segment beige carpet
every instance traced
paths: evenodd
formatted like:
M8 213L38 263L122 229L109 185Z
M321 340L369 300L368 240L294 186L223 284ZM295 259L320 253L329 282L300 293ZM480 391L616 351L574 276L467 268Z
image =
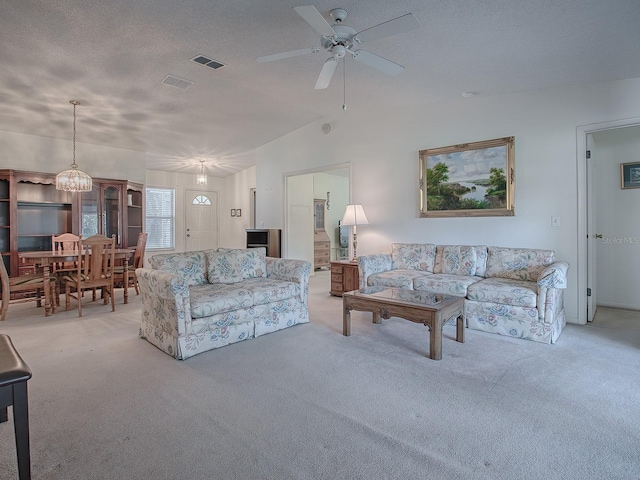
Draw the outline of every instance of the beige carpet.
M176 361L138 337L139 298L132 291L131 304L124 306L119 291L116 313L98 303L86 302L80 319L75 310L45 318L33 304L12 305L0 331L9 335L34 374L29 384L33 479L596 479L640 479L640 313L601 309L595 322L587 326L568 325L556 345L545 345L468 330L465 344L454 342L455 327L445 326L442 361L429 360L427 328L396 318L373 325L369 314L352 312L352 337L341 336L341 299L329 296L329 273L324 270L311 279L311 322L199 355L183 362ZM0 479L17 479L11 410L9 422L0 425Z

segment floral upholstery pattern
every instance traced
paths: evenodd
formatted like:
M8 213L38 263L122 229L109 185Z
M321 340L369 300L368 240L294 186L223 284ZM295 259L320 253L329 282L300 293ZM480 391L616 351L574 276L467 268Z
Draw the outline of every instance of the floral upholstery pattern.
M266 277L266 249L262 247L253 249L227 249L216 252L207 252L208 272L208 277L209 283L238 283L247 278L262 277Z
M203 318L222 313L250 307L253 303L253 293L243 285L239 286L235 284L206 284L189 287L191 310L191 315L193 319Z
M454 275L472 276L476 275L477 265L477 257L476 248L472 246L458 245L446 245L442 246L438 245L436 249L436 255L434 273L438 273Z
M537 305L537 284L533 282L529 282L499 278L488 278L469 286L467 294L468 299L473 300L525 307L531 307L535 308Z
M467 296L467 291L468 287L482 279L481 277L444 274L437 274L418 277L414 280L413 287L415 290L426 291L440 294L458 296Z
M372 274L367 277L367 286L383 286L397 288L413 289L414 281L417 278L433 275L423 271L413 270L403 270L399 269L378 273Z
M207 283L206 272L206 254L202 251L195 251L189 252L165 254L154 255L149 260L150 265L154 269L173 274L182 276L189 286Z
M391 287L465 297L465 320L470 328L546 343L554 343L566 324L563 289L567 288L568 263L555 260L555 253L551 250L500 247L480 245L444 245L435 247L431 244L392 244L392 253L360 256L358 260L361 289L370 286ZM430 271L426 260L429 256L428 252L435 252L433 267ZM461 275L472 271L473 257L471 250L475 250L475 274ZM400 258L406 253L407 260Z
M536 282L545 268L554 263L554 252L551 250L545 250L518 248L492 247L488 247L488 253L486 277L497 277Z
M266 257L263 269L267 277L260 276L260 254L258 249L252 252L241 249L220 249L219 252L237 259L243 257L235 252L247 252L238 268L246 274L254 276L235 283L207 283L205 274L209 268L207 258L215 258L214 251L191 252L154 256L155 261L149 263L155 268L140 268L136 270L142 299L141 325L139 335L166 353L177 359L185 359L202 352L309 321L308 302L308 285L311 269L311 262ZM203 271L193 267L202 260ZM182 265L189 271L186 275L178 269Z
M436 251L436 245L430 244L414 244L392 243L392 268L395 270L418 270L433 273Z

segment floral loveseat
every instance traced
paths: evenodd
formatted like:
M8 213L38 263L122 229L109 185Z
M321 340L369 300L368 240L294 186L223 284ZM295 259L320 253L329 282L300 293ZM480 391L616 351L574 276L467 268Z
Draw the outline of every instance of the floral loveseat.
M174 358L183 360L199 353L309 321L308 304L308 288L311 264L306 261L265 257L265 248L245 249L226 249L154 255L149 261L151 268L136 269L142 300L140 336Z
M360 288L377 285L418 290L465 297L464 306L465 322L469 328L546 343L555 343L566 323L563 301L563 291L567 286L568 263L555 260L555 251L534 249L490 246L415 244L393 243L391 254L364 255L358 258L360 278Z

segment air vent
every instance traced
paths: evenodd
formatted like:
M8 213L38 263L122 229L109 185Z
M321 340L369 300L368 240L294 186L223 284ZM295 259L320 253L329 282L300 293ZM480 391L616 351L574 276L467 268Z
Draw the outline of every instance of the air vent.
M193 82L173 75L167 75L162 82L164 84L181 89L186 89L192 85L193 85Z
M191 60L193 61L200 64L214 69L218 69L225 66L225 65L202 55L199 55L195 57Z

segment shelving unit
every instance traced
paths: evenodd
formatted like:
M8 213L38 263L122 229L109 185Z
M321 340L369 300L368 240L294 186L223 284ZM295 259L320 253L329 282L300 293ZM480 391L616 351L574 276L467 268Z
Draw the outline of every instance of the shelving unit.
M8 271L10 271L11 257L11 213L10 182L11 176L8 174L1 174L0 177L0 256Z
M143 214L143 186L139 184L128 183L127 188L127 239L126 243L127 247L135 247L136 245L139 234L143 232L144 215Z

